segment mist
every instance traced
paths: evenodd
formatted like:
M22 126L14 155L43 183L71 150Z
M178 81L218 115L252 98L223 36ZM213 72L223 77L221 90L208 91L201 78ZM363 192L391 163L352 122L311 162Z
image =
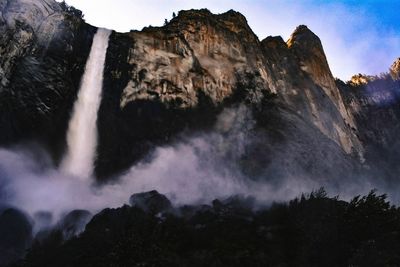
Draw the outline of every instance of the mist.
M306 176L299 170L292 170L296 175L275 179L273 172L267 172L257 179L245 174L238 163L252 141L255 122L250 109L243 105L232 108L226 108L219 116L214 128L211 132L180 136L179 142L156 148L147 159L135 164L123 174L104 185L98 185L95 178L85 179L60 171L53 163L47 152L37 146L23 145L9 149L0 149L0 206L14 207L27 213L33 218L40 212L52 213L52 223L56 222L69 211L80 209L87 210L94 214L107 207L118 207L127 203L131 194L155 189L169 198L174 205L195 204L206 204L217 198L223 199L236 194L245 197L254 197L259 206L267 206L274 202L286 201L324 186L328 193L347 200L358 194L364 194L375 188L384 193L389 192L389 198L397 202L396 192L398 185L387 187L383 182L365 177L344 177L339 181L316 180ZM293 166L285 166L285 168L296 168ZM51 223L46 222L46 228Z

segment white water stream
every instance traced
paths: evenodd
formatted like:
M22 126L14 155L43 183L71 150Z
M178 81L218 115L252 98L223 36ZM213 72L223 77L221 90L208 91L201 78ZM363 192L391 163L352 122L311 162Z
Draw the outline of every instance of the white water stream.
M62 162L60 167L63 172L70 174L83 179L91 176L93 172L94 161L96 156L97 138L97 115L101 100L103 79L103 74L105 61L109 38L111 31L106 29L99 28L94 37L90 53L86 65L77 99L74 105L72 116L70 120L67 135L67 152Z

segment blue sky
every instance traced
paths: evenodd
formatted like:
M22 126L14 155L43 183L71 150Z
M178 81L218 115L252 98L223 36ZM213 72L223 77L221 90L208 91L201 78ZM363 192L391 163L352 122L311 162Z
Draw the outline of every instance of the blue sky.
M84 12L86 21L96 26L109 28L123 32L132 29L141 29L145 26L151 25L155 26L162 25L165 18L170 19L173 13L183 9L200 8L206 7L215 13L221 13L231 9L238 11L245 15L253 31L262 39L270 35L280 35L287 40L297 25L305 24L321 38L333 75L347 81L354 74L360 73L371 74L377 74L387 71L392 62L400 55L400 0L369 1L343 0L296 0L218 0L113 0L66 0L67 3L80 9Z

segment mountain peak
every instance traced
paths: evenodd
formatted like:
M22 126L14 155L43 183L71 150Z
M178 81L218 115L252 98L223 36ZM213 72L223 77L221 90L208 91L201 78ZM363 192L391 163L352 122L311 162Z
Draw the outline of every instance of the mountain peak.
M320 40L318 36L311 31L306 25L299 25L292 34L288 41L287 42L289 48L295 47L298 46L305 47L310 45L314 46L318 46L319 49L322 49L322 45Z
M375 79L376 79L376 77L369 75L367 75L359 73L360 74L354 75L352 76L349 82L353 86L360 86L365 85L369 83Z
M247 20L244 15L232 9L224 13L218 14L213 14L210 10L206 9L191 9L189 10L183 10L179 11L178 15L174 18L166 25L166 29L171 30L177 30L179 31L188 26L191 28L193 27L200 27L206 25L211 25L217 29L228 30L235 33L239 33L244 34L251 39L255 40L255 35L248 24Z
M198 9L182 10L178 12L178 16L177 17L173 19L193 19L201 17L214 17L218 18L232 21L237 23L238 22L243 23L243 22L247 24L247 21L244 15L232 9L220 14L214 14L208 9L204 8L202 9Z
M311 31L306 25L299 25L295 30L290 37L287 42L288 47L292 50L298 59L300 60L303 71L309 73L317 83L323 87L328 87L332 86L333 79L324 51L322 44L318 36Z

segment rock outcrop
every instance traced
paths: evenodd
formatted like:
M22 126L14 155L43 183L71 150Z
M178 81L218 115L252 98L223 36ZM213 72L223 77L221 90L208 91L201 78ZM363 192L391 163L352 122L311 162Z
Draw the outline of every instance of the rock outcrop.
M260 74L264 83L257 89L267 88L266 75L263 66L262 54L259 53L259 46L257 38L248 26L245 18L239 13L232 11L219 15L213 15L207 10L193 10L181 12L164 27L157 27L145 28L142 32L135 31L128 34L132 41L133 46L129 49L128 62L132 67L129 81L123 91L121 103L121 109L131 101L138 99L144 99L151 100L158 99L166 103L174 103L180 107L192 107L198 104L197 96L200 90L215 103L220 103L232 94L239 79L248 72Z
M356 128L352 114L349 114L344 105L343 101L330 70L319 38L306 27L303 25L298 27L286 43L279 37L269 37L263 40L264 50L264 54L267 60L267 66L271 64L271 71L277 94L282 97L289 107L293 108L298 113L311 122L322 132L332 140L342 147L344 151L349 154L353 153L363 160L363 149L359 141L356 136Z
M391 75L394 80L399 80L400 78L400 58L399 58L391 65L390 72Z
M159 193L155 190L152 191L134 194L130 197L129 202L131 206L139 208L146 212L153 214L157 214L163 212L168 211L172 209L172 205L170 201L166 196Z

